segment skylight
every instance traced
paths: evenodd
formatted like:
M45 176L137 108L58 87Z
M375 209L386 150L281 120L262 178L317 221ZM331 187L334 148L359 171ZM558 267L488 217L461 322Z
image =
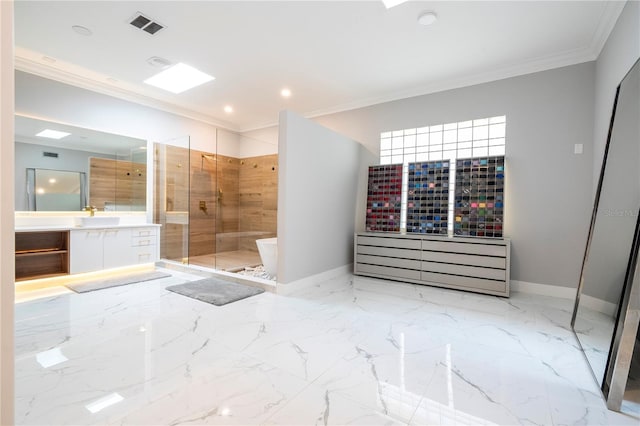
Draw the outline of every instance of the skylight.
M143 81L144 83L166 90L175 94L181 93L192 88L214 80L214 77L200 71L190 66L183 63L178 63Z
M70 133L59 131L48 129L46 129L36 134L36 136L41 137L53 139L60 139L70 135Z
M382 0L387 9L388 9L401 4L409 0Z

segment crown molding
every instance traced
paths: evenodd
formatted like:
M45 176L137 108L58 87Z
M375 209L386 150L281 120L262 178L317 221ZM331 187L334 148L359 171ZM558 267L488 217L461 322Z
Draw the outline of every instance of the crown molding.
M132 85L125 87L118 87L117 85L104 82L90 76L92 73L88 70L81 70L82 72L57 68L30 58L28 54L20 54L28 51L16 48L15 63L15 69L49 79L109 96L152 108L211 125L216 127L239 133L239 129L227 122L220 121L206 114L165 101L150 97L136 92Z
M618 20L627 2L626 0L620 1L621 0L607 1L599 23L594 33L590 46L597 58L600 54L603 48Z
M597 59L626 4L626 0L622 1L615 0L607 2L597 27L591 40L589 46L564 52L558 54L536 58L522 63L505 66L498 69L467 77L462 77L444 80L431 84L397 92L378 97L374 97L325 109L321 109L302 114L306 118L314 118L373 106L384 103L456 89L544 71L592 61ZM270 122L262 125L239 129L241 133L277 126L278 122Z
M406 90L399 91L382 96L369 98L355 102L342 104L334 107L312 111L302 114L306 118L313 118L340 113L362 108L373 107L377 105L440 92L493 82L506 79L592 61L598 58L591 47L573 50L555 55L538 58L519 64L515 64L471 76L453 78ZM277 126L278 122L271 122L263 125L240 129L241 133Z

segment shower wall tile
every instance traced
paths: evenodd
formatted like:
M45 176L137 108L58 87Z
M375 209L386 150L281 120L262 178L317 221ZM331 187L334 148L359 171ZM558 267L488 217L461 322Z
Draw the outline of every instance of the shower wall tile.
M240 159L239 174L239 194L240 198L239 207L239 231L243 233L250 233L239 239L239 249L244 250L257 251L254 239L275 236L277 232L277 201L278 179L278 154L263 156L251 157Z
M188 256L197 256L236 250L258 251L255 242L256 236L238 237L239 233L250 231L262 233L266 236L275 236L277 219L277 155L264 156L241 159L195 150L176 147L167 146L167 163L165 167L156 162L156 170L165 169L167 183L166 188L167 206L159 206L160 194L156 191L156 223L162 222L158 212L189 212L188 236L185 226L168 223L161 229L162 247L161 257L177 260L187 256L185 243L188 247ZM206 211L199 207L202 200L206 206ZM189 173L184 173L186 167Z
M224 238L225 233L231 234L238 232L238 205L239 201L238 190L239 186L238 171L239 161L234 158L196 150L192 150L190 163L191 175L190 219L189 242L189 256L196 256L215 253L216 252L237 250L237 242L235 238ZM206 211L200 208L201 201L205 203Z

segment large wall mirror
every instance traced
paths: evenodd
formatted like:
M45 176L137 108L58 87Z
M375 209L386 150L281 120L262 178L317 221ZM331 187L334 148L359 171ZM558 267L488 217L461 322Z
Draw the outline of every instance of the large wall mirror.
M91 130L24 116L15 115L15 205L17 211L77 211L88 205L96 207L98 211L146 211L147 160L146 141L134 138Z
M639 301L632 299L632 290L640 285L634 277L636 273L638 242L637 236L640 207L640 61L636 63L617 88L608 138L597 190L572 323L573 328L596 379L606 397L610 408L619 410L628 376L630 381L635 377L640 381L640 359L630 364L627 359L627 374L614 374L622 348L627 354L640 351L640 345L636 345L638 320L629 315ZM624 326L633 336L623 341L622 336ZM637 403L640 404L640 392L636 392ZM610 397L617 392L616 398L610 402ZM629 365L639 371L628 371ZM635 331L627 327L635 327Z

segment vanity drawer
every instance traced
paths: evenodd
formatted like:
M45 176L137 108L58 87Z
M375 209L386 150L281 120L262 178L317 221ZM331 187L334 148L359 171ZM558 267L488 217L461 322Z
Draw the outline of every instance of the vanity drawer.
M157 234L157 228L155 227L145 227L141 228L134 228L130 231L132 231L132 236L133 238L142 237L147 237L156 236Z
M132 263L137 264L153 262L157 261L156 254L156 246L137 246L131 248Z
M131 245L134 247L141 246L154 246L157 244L157 240L156 236L143 236L141 237L134 237L133 236Z

